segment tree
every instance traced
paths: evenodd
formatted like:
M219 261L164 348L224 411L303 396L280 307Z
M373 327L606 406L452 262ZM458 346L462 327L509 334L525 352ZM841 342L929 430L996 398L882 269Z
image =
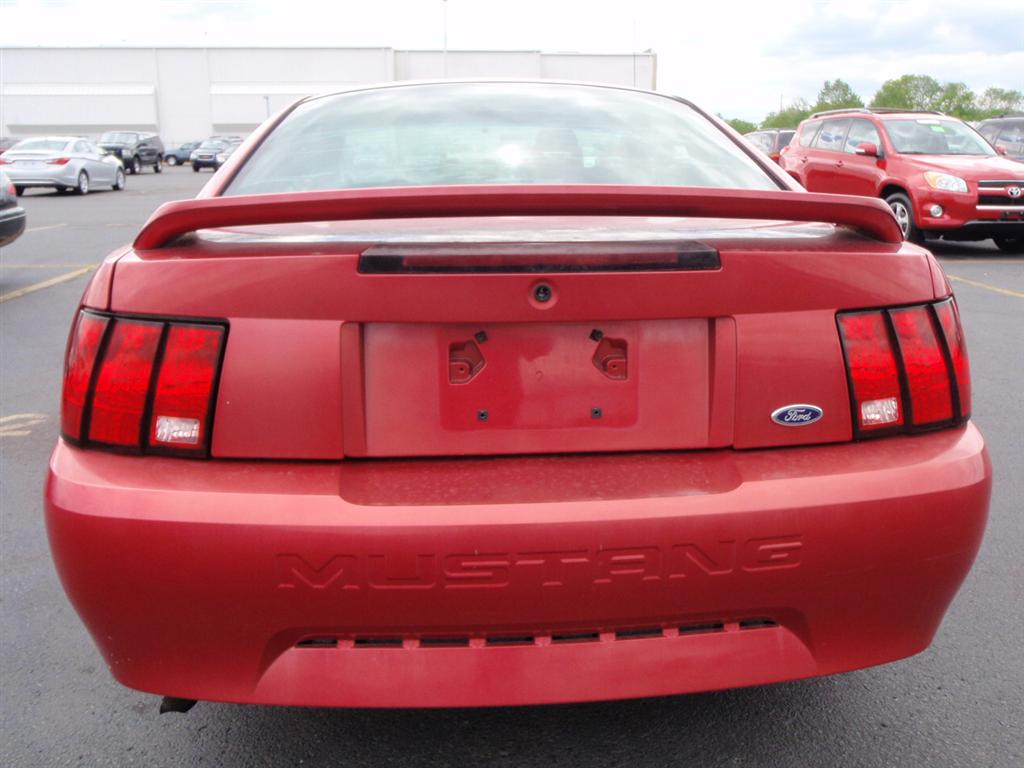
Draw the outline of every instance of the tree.
M738 118L733 118L727 119L723 118L731 127L741 134L746 134L757 130L757 124Z
M990 87L983 92L977 100L977 107L980 117L990 117L1008 114L1024 112L1024 94L1020 91Z
M976 119L978 115L975 93L963 82L954 83L950 82L943 85L940 93L932 108L963 119Z
M817 101L814 107L815 112L833 109L863 107L865 102L855 93L849 84L839 78L833 81L826 80L818 94Z
M942 87L937 80L929 76L919 75L904 75L898 78L886 81L877 92L871 102L872 107L920 110L935 109L942 93Z
M761 124L761 128L768 129L772 128L787 129L795 128L800 122L810 116L813 110L809 104L802 98L798 98L786 108L779 111L769 113Z

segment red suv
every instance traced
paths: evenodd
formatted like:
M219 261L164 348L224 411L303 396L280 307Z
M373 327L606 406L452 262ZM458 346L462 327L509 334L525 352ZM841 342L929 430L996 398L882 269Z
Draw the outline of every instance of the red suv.
M810 191L883 197L893 210L907 240L920 241L927 237L941 237L950 240L980 240L992 238L1003 251L1020 252L1024 246L1024 166L1001 156L981 135L960 120L935 112L914 112L878 109L845 109L816 113L800 125L796 139L781 153L780 165Z

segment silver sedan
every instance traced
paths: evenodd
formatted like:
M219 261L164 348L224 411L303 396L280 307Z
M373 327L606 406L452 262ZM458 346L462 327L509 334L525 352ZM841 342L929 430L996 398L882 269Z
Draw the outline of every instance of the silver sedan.
M125 187L125 175L122 161L84 138L59 136L24 139L3 154L0 161L3 170L14 184L17 194L21 195L27 187L46 187L55 188L60 192L73 190L83 195L98 186L109 186L117 191Z

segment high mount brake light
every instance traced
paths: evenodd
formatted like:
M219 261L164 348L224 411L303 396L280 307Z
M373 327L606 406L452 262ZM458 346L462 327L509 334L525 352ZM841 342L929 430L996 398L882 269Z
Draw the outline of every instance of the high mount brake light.
M62 406L62 435L76 444L147 453L166 453L196 456L208 456L213 405L226 329L220 324L111 316L84 310L79 313L68 347Z
M840 313L837 318L847 367L855 434L861 436L919 431L949 426L966 420L970 413L970 392L969 369L962 329L954 300L950 298L938 303L883 310Z

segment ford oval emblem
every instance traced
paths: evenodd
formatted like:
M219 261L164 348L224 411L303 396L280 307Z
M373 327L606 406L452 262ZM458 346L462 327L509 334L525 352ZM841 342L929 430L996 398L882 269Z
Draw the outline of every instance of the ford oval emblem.
M822 418L823 410L815 405L805 404L791 404L777 409L771 415L771 419L776 423L785 426L805 426L816 422Z

